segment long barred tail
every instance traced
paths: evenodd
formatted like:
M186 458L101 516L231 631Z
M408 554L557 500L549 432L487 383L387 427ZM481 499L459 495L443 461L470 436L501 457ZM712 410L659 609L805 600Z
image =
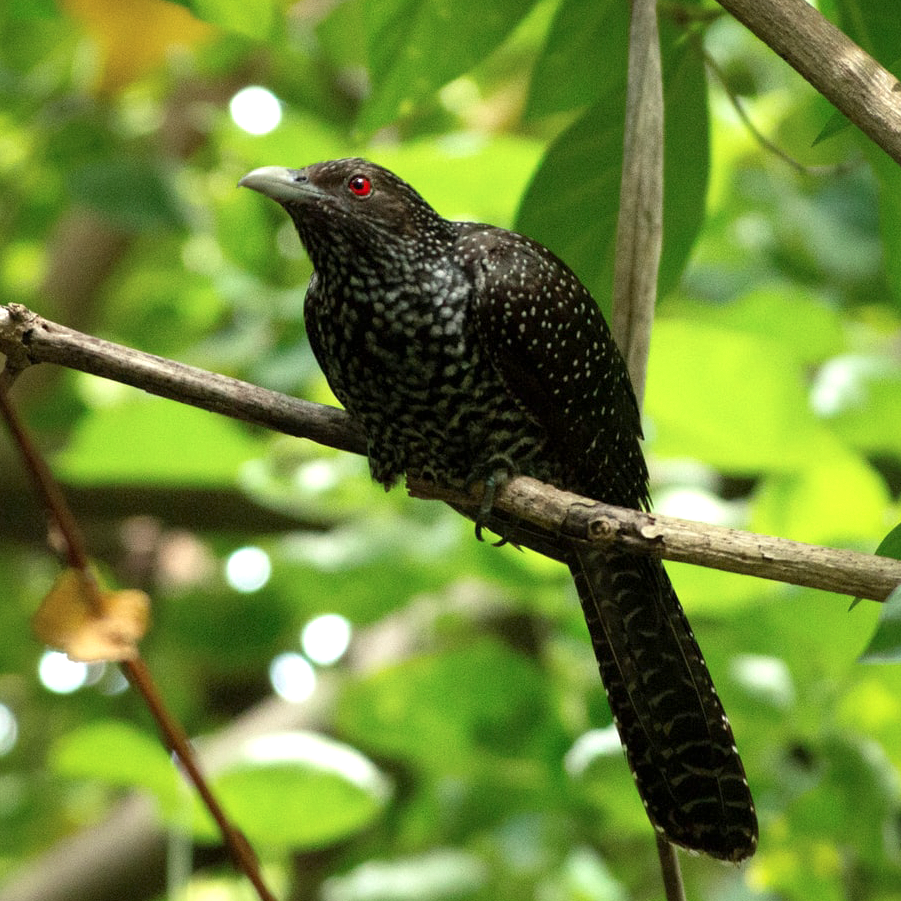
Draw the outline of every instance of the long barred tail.
M652 558L575 546L570 563L610 705L637 787L652 823L673 843L726 860L738 861L753 854L758 839L755 808L730 726L700 650L661 562Z

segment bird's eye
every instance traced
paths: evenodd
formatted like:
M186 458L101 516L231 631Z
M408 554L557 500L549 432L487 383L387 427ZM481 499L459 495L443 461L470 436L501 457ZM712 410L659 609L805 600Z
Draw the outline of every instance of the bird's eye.
M357 174L351 177L348 183L349 190L358 197L367 197L372 191L372 186L370 181L366 176Z

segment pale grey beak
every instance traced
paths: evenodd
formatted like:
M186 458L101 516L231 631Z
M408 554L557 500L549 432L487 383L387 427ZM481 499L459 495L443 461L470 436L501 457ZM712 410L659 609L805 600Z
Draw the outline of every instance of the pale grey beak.
M280 203L289 203L320 195L319 189L312 185L302 170L273 166L267 166L253 170L242 178L238 184L256 191Z

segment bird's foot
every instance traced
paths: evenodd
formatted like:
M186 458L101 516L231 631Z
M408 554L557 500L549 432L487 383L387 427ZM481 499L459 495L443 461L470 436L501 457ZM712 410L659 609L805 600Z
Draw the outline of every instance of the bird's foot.
M508 463L492 466L483 479L483 493L475 519L475 537L480 541L484 540L482 532L487 520L491 517L496 491L505 484L512 476L512 468ZM508 543L508 538L502 534L498 541L494 542L493 546L499 547ZM475 476L466 483L468 489L472 483L478 481L479 477Z

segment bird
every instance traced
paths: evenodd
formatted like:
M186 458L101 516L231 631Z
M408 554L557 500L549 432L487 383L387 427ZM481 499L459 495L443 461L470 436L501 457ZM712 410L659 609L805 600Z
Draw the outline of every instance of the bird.
M388 489L403 476L446 485L484 483L483 511L489 509L494 488L515 475L525 475L593 499L633 509L649 509L648 469L642 452L640 412L625 364L595 299L566 264L543 245L523 235L488 224L445 220L413 187L386 168L358 157L293 168L267 166L250 171L238 183L279 203L288 214L314 267L303 306L306 332L314 354L335 396L364 430L371 476ZM613 717L640 796L653 828L670 843L736 863L754 853L758 836L756 811L732 730L695 637L660 559L551 535L550 553L570 566Z

